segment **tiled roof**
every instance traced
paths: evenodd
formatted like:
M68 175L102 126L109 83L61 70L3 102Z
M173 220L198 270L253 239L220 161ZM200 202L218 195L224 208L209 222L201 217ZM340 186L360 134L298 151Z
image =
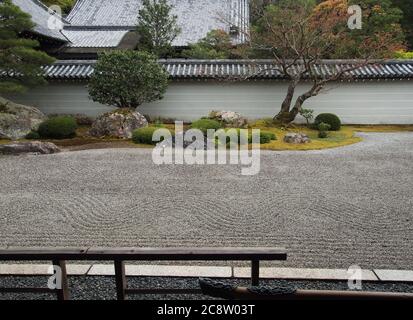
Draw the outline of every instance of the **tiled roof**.
M268 60L199 60L160 60L159 62L168 72L172 79L223 79L227 78L244 79L257 79L280 80L286 79L279 70L279 66L272 61ZM359 68L348 73L349 78L351 76L353 80L376 79L413 79L413 60L392 60L384 62L378 62L365 66ZM88 80L93 73L96 61L58 61L53 65L45 68L46 77L50 79L80 79ZM340 70L347 69L352 66L357 66L359 63L353 60L325 60L315 66L314 72L321 77L334 74Z
M169 0L169 3L174 6L173 13L178 16L178 23L182 29L181 33L173 43L174 46L185 46L190 43L194 43L201 39L210 31L214 29L223 29L229 32L231 26L236 26L240 31L234 38L234 42L240 42L245 39L245 35L248 29L249 15L249 0ZM83 27L126 27L133 30L137 26L138 15L142 5L142 0L78 0L75 6L67 18L72 26ZM113 31L107 30L108 33Z
M129 31L127 30L108 30L78 29L74 29L66 28L61 32L72 42L67 46L74 48L114 48L118 46L123 38Z
M65 24L66 22L62 17L52 14L48 11L47 7L43 5L40 1L36 0L12 0L13 3L18 6L23 11L31 15L32 20L35 24L34 31L37 33L46 37L56 39L65 42L69 41L65 37L61 32L61 30L51 28L50 29L48 25L50 20L54 15L61 21Z

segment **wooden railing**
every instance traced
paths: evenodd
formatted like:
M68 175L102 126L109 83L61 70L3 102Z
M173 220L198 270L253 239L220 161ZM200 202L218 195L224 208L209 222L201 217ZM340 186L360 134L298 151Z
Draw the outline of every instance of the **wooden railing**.
M53 265L60 267L61 273L61 288L54 290L47 288L0 288L0 292L13 293L56 293L58 300L69 300L70 296L68 287L66 267L66 261L70 260L79 261L114 261L117 296L117 300L125 300L128 294L202 294L201 289L151 289L127 288L125 269L125 261L251 261L251 283L254 287L259 285L260 271L260 261L266 261L287 260L287 254L285 249L275 248L65 248L61 249L57 248L8 248L0 249L0 261L51 261Z

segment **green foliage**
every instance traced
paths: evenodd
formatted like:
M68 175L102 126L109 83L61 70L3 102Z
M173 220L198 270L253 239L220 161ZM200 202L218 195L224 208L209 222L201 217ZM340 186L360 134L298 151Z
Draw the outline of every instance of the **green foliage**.
M403 17L401 21L401 24L405 33L408 46L412 51L413 49L413 4L411 0L392 0L393 4L400 9L403 13Z
M59 139L63 139L72 138L76 136L76 132L77 126L76 120L72 117L64 116L59 117L51 118L47 120L40 124L38 131L40 137L44 138Z
M339 131L341 128L341 121L337 115L329 113L324 113L318 115L315 120L315 125L319 130L319 126L322 122L323 123L330 125L330 130L335 131Z
M190 45L190 49L186 50L182 53L184 57L195 59L226 59L230 58L231 54L232 47L231 38L228 33L223 30L211 30L205 38L201 39L198 43Z
M252 140L252 132L245 129L240 130L242 129L236 128L238 129L227 129L226 143L229 147L231 140L231 136L228 131L235 132L232 130L235 130L238 139L237 142L239 145L242 142L241 137L242 135L246 135L244 140L248 142L250 145L253 141ZM277 140L276 134L272 132L268 131L264 131L260 130L260 144L266 144L271 142ZM219 141L219 137L217 136L216 140Z
M327 124L328 123L320 122L322 123L318 124L318 130L321 131L329 131L331 129L331 125Z
M310 123L314 118L314 110L310 109L308 109L302 108L300 112L301 116L305 118L307 123L308 126Z
M143 0L143 6L139 13L137 31L141 37L141 48L147 50L160 57L166 55L171 52L172 43L181 32L181 28L179 27L177 22L178 18L176 15L172 15L173 6L168 4L167 0Z
M39 140L41 138L39 133L36 131L31 131L31 132L27 134L25 138L29 140Z
M136 108L145 103L162 99L168 85L168 75L164 69L158 64L155 56L146 52L134 51L112 51L100 55L93 74L89 83L89 94L93 101L119 108Z
M319 123L317 128L318 128L319 131L318 136L319 138L323 139L328 137L328 132L331 128L331 125L330 125L326 123L323 122Z
M191 126L192 129L198 129L202 131L205 135L207 132L207 130L211 129L216 130L220 129L222 127L220 123L218 121L207 119L200 119L200 120L193 122Z
M43 3L47 6L56 5L61 7L63 12L64 13L68 14L74 5L76 0L42 0Z
M153 141L153 135L156 131L160 129L160 127L144 127L146 128L141 128L136 130L133 132L132 141L137 144L157 145L156 144L160 142L158 141Z
M266 131L260 131L260 144L266 144L271 142L277 140L276 136L274 133ZM249 137L249 143L252 143L252 134L250 134Z
M408 52L401 50L400 51L396 51L395 54L395 58L398 59L413 59L413 51Z
M0 93L21 92L28 87L46 83L42 75L41 65L51 64L54 60L45 53L37 50L39 43L33 40L20 38L20 36L23 32L31 30L34 26L29 15L22 11L9 0L4 0L0 5L0 69L10 74L20 74L20 77L2 77L0 80Z

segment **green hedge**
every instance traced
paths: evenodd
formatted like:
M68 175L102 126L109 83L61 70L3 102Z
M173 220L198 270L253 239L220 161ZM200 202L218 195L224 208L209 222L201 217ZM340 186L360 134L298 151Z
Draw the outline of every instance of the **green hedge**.
M29 140L37 140L41 138L38 132L34 131L31 131L31 132L27 134L25 138Z
M208 119L201 119L192 123L191 128L193 129L197 129L201 130L205 135L209 129L217 130L221 128L221 124L217 121Z
M266 131L262 131L261 129L260 134L260 144L266 144L271 142L272 141L277 140L276 134L275 134L272 132ZM252 133L249 129L248 132L248 143L252 143ZM241 135L241 133L240 129L235 129L237 130L238 138L240 139ZM230 143L230 137L227 137L227 144ZM239 140L238 142L240 145L241 141L241 140Z
M156 127L150 126L152 127L147 127L138 129L133 132L132 141L137 144L157 145L156 144L160 142L158 141L153 141L153 135L157 130L162 129L166 129L161 127Z
M64 116L57 117L51 118L41 123L39 127L38 132L41 138L60 139L65 139L72 138L76 136L76 132L77 126L76 120L72 117Z
M339 131L341 128L341 121L339 117L337 115L329 113L322 113L324 114L319 114L316 118L314 123L316 128L318 129L318 127L321 123L325 123L331 126L330 130L333 131Z

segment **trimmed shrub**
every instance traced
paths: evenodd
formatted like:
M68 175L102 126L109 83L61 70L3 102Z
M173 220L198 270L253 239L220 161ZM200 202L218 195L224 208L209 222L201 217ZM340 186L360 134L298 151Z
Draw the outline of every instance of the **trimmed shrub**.
M272 141L277 140L277 138L275 134L271 132L265 131L260 131L260 144L266 144L271 142ZM249 139L249 143L252 143L252 135L250 132Z
M49 118L61 117L65 116L66 117L72 117L75 119L78 126L90 126L93 124L94 120L95 119L91 117L86 115L87 114L82 114L78 113L80 114L53 114L49 115Z
M39 133L35 131L31 131L31 132L27 134L25 138L29 140L36 140L40 139L40 137Z
M217 130L221 128L221 124L217 121L208 119L201 119L192 123L191 128L193 129L197 129L201 130L205 135L209 129Z
M319 132L318 137L323 139L328 137L328 131L330 130L331 126L328 124L323 122L319 124L318 127Z
M133 132L132 141L137 144L140 144L155 145L159 143L159 141L153 141L153 134L158 130L163 128L161 127L156 127L150 126L152 127L147 127L138 129Z
M330 126L330 130L333 131L339 131L341 128L341 121L337 115L329 113L322 113L324 114L319 114L316 118L314 123L317 128L318 128L319 124L324 123L329 124Z
M76 132L77 126L76 120L72 117L66 116L62 116L51 118L41 123L39 127L38 132L41 138L62 139L72 138L76 136Z

